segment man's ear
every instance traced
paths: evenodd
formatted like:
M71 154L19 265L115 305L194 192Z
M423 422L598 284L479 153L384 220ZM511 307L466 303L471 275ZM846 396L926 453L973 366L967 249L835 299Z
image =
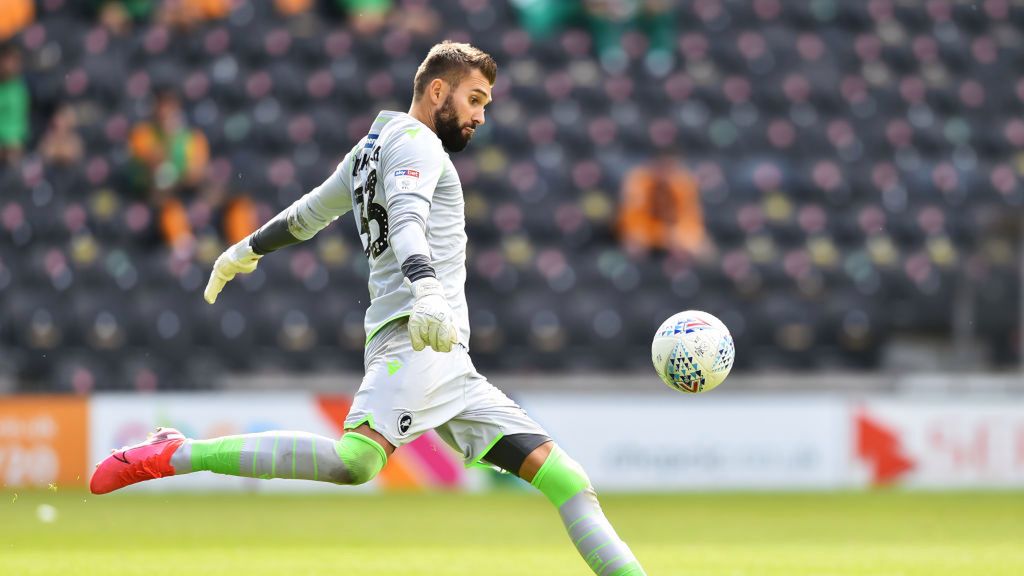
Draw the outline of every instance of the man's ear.
M427 93L431 99L432 104L437 105L444 101L444 100L447 95L447 84L442 78L434 78L428 86Z

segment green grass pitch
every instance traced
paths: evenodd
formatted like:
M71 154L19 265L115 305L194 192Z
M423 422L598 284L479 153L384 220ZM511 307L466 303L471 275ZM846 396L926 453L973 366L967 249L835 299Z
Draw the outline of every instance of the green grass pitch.
M186 494L119 494L97 497L67 490L0 494L0 576L60 575L427 576L586 576L590 573L570 544L554 511L542 497L523 491L484 495L430 494L346 495L340 487L338 495ZM603 500L606 513L643 562L650 576L1007 576L1024 574L1024 493L879 493L779 494L606 495ZM58 515L50 522L40 521L39 505L54 506Z

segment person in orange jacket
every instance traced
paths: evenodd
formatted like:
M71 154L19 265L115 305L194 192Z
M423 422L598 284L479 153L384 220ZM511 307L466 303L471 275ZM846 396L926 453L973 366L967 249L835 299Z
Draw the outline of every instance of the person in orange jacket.
M630 253L646 253L652 251L665 251L699 257L707 253L710 247L703 216L698 183L695 177L681 162L681 155L670 150L662 152L649 163L637 166L628 173L622 185L622 202L618 222L619 238Z

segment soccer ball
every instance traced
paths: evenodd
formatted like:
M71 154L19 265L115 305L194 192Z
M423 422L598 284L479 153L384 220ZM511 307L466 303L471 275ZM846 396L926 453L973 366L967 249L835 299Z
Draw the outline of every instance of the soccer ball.
M659 377L669 387L682 392L697 393L713 389L723 382L732 368L735 354L734 342L728 329L717 317L702 311L688 310L671 316L657 330L652 343L652 361Z

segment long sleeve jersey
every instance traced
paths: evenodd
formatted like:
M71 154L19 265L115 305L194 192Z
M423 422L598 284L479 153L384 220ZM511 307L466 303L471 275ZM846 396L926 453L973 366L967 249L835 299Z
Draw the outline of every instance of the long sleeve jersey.
M439 138L426 126L405 112L382 111L377 116L369 132L344 158L335 171L320 185L295 202L284 212L291 234L301 240L307 240L350 209L355 211L355 222L370 268L368 284L370 300L364 323L368 341L383 327L393 320L411 315L413 303L412 291L405 283L401 266L411 247L392 245L393 236L411 226L418 227L426 243L411 248L414 254L426 251L454 314L459 343L468 346L470 332L464 287L466 276L466 244L463 190L457 173ZM419 238L418 234L403 234L403 238Z

